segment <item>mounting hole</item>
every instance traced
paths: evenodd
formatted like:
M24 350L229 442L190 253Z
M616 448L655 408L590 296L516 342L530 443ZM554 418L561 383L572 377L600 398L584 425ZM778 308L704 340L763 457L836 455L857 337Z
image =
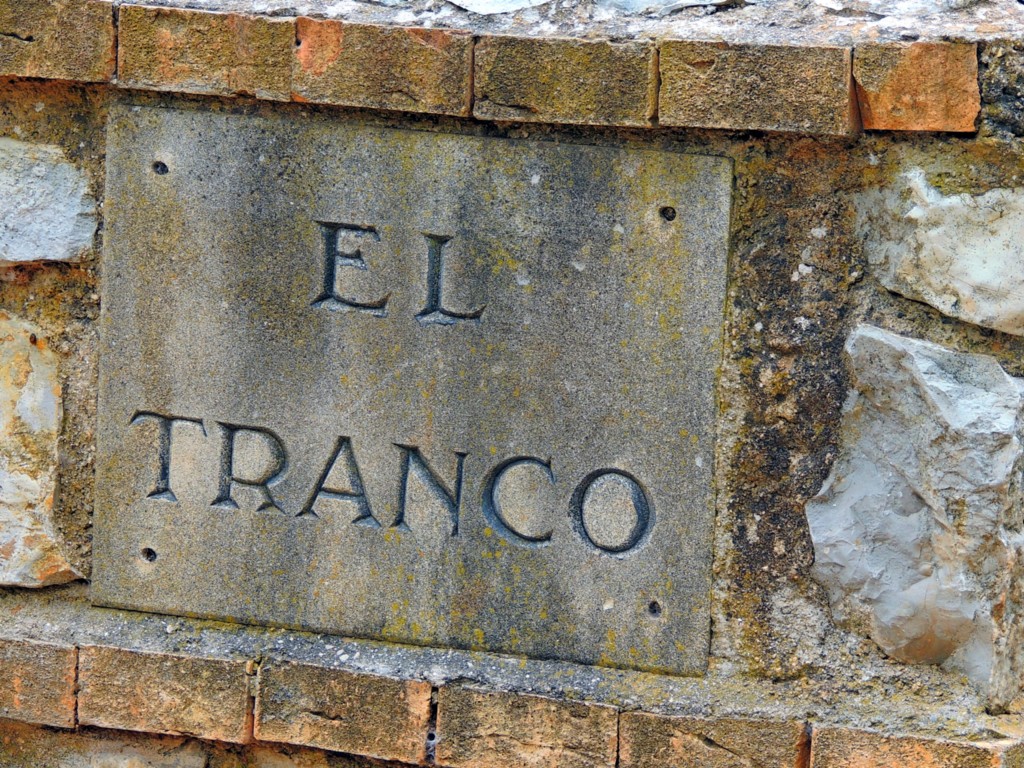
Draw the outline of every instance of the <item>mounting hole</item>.
M648 606L648 612L651 617L659 617L662 613L662 608L661 604L657 601L651 601Z
M155 550L149 547L141 549L141 557L148 562L153 562L157 560L157 554Z
M155 161L152 166L152 170L159 175L166 175L169 171L167 164L161 161Z
M661 207L659 212L662 218L666 221L670 222L675 220L677 216L677 212L675 208L670 206Z
M436 733L432 731L427 733L427 740L430 744L437 740L436 739Z

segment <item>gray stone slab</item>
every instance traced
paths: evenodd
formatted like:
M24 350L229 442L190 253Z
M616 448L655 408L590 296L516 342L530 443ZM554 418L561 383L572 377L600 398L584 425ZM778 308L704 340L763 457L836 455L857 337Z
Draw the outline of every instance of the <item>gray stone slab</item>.
M661 152L402 131L289 111L268 116L152 107L117 107L109 126L93 597L101 605L293 627L417 644L480 649L684 674L701 673L708 651L716 381L725 290L732 165L725 159Z

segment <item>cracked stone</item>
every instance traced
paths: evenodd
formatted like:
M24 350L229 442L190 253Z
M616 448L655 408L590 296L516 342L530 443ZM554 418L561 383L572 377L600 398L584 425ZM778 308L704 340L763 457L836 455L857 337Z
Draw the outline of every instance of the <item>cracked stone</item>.
M436 762L451 768L503 768L511 764L552 768L610 768L616 764L617 712L611 707L580 702L559 701L545 697L483 691L463 686L452 685L441 687L438 696Z
M357 674L344 670L269 658L260 666L259 686L255 707L255 738L260 741L284 742L420 765L425 760L431 707L431 685L427 681L398 679L379 675Z
M62 414L56 355L48 348L42 330L0 312L0 585L39 587L63 583L79 578L63 552L52 517L57 470L57 443Z
M675 768L682 765L704 768L779 768L806 765L809 740L803 723L793 721L749 720L728 718L708 719L661 715L643 712L625 712L621 715L619 732L620 742L619 768Z
M869 635L885 653L904 662L941 664L964 673L987 691L992 707L1005 705L1017 691L1019 677L1012 649L1019 641L1018 597L1011 590L1020 579L1023 534L1019 533L1022 381L1009 377L992 357L956 352L931 343L903 337L863 324L852 332L845 347L856 380L843 416L843 450L819 494L806 505L815 552L814 577L827 588L835 619Z

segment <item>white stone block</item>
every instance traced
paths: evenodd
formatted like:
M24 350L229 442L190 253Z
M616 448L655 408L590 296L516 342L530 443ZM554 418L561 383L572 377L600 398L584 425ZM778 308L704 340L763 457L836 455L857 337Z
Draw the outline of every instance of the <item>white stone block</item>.
M96 203L89 191L88 180L84 171L67 161L62 150L57 146L37 145L0 137L0 265L18 263L48 261L76 261L85 257L92 245L97 224Z
M866 253L876 275L887 288L910 298L927 303L950 317L1017 335L1024 335L1024 237L1024 189L995 189L977 196L966 194L945 195L927 183L924 172L916 168L903 176L903 186L869 191L858 198L859 231L864 238Z
M1020 678L997 657L1018 611L1005 600L1018 574L1024 536L1019 530L1022 382L1007 375L992 357L957 352L926 342L903 337L863 324L851 332L846 347L856 381L842 422L843 449L821 491L806 507L815 553L814 575L827 589L835 618L853 628L862 628L888 655L906 662L942 664L965 673L989 692L990 700L1004 703L1016 693Z

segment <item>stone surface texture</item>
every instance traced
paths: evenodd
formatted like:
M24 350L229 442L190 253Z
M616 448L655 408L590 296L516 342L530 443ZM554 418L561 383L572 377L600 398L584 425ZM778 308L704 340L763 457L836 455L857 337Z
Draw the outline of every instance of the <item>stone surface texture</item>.
M365 758L280 744L239 746L177 737L157 736L93 729L76 732L57 732L6 721L0 728L0 764L7 768L380 768L381 762Z
M258 740L291 743L415 764L423 763L427 754L428 727L431 711L431 684L425 681L405 680L278 660L270 659L261 664L255 714L255 735Z
M934 344L903 337L863 324L851 332L846 346L855 382L843 419L843 449L819 495L806 504L815 551L814 575L828 590L835 618L864 629L887 654L906 662L946 663L990 690L991 701L1004 705L1017 694L1020 676L1013 658L1022 635L1011 588L1022 576L1019 488L1021 381L1008 376L992 357L956 352Z
M972 742L952 740L916 738L911 736L893 737L869 731L826 727L814 729L810 768L891 768L895 766L922 768L1016 768L1024 757L1021 747L1012 740L995 740Z
M245 743L253 738L249 704L250 682L246 661L148 652L101 646L84 646L79 651L78 694L78 722L83 725L162 734L189 735L205 739L234 743Z
M978 52L976 44L919 42L906 44L857 45L854 53L853 70L863 128L870 130L974 132L981 104L978 76Z
M53 508L58 458L57 443L62 417L61 392L57 369L58 361L41 329L34 325L0 312L0 585L39 587L65 583L79 577L64 553L53 518Z
M466 116L471 110L473 42L471 34L454 31L353 24L300 17L296 21L296 42L292 78L293 97L300 101L394 110Z
M101 604L308 628L387 640L692 673L706 665L711 544L714 393L724 287L732 165L721 158L381 129L329 119L269 117L146 108L116 111L110 131L105 241L94 595Z
M60 148L52 145L39 145L0 137L0 265L15 263L43 261L76 261L85 257L92 247L97 224L96 203L89 190L89 180L83 171L69 162Z
M758 130L829 135L851 135L859 129L855 108L851 75L851 49L842 47L826 47L738 44L665 39L659 45L660 90L658 119L660 125L735 130Z
M241 761L233 765L211 761L210 756L200 743L179 738L161 737L142 737L124 733L77 733L49 731L7 721L0 726L0 764L8 768L230 768L243 768ZM244 768L290 768L287 762L271 763L246 763Z
M696 768L802 768L806 763L810 742L807 726L801 722L774 722L769 720L707 719L668 716L635 712L625 712L620 716L619 733L619 768L676 768L681 765Z
M504 768L513 765L535 768L611 768L616 765L617 723L618 714L615 708L588 703L564 701L529 695L484 691L462 686L443 686L438 693L436 760L438 765L454 768Z
M445 590L408 567L401 575L378 559L379 572L363 582L325 568L282 596L273 591L289 563L348 557L353 553L333 551L339 537L329 530L307 547L282 524L301 504L279 493L304 463L287 433L290 466L285 478L271 489L286 514L268 508L255 515L251 486L234 488L241 509L210 505L218 491L215 471L200 485L192 483L197 465L219 468L224 430L242 410L237 403L263 391L280 376L267 362L283 357L284 337L305 344L306 355L295 353L293 369L319 369L358 357L357 346L320 344L305 337L255 289L261 283L253 274L241 279L231 265L257 263L271 280L283 274L272 267L307 255L322 256L329 245L313 236L303 241L305 248L283 248L269 225L244 243L230 236L236 223L252 226L232 208L248 201L284 222L298 221L314 194L269 194L289 173L296 154L272 149L282 139L272 131L247 134L251 153L228 149L228 157L248 157L244 170L217 160L186 129L177 150L180 156L201 155L192 168L203 183L180 185L175 177L185 165L177 155L156 156L147 145L131 156L142 176L166 187L132 186L140 206L160 204L148 222L158 225L143 244L153 260L168 262L141 275L139 308L160 315L147 305L170 301L182 317L223 319L227 327L216 343L203 346L202 325L163 323L167 329L139 358L159 360L161 338L179 355L200 346L210 362L195 373L200 388L208 378L225 391L224 398L203 415L203 424L177 423L172 431L169 481L179 499L192 505L187 514L150 519L150 529L130 519L124 530L142 532L111 559L115 565L159 585L162 567L173 566L183 548L198 546L187 539L205 537L217 523L231 529L239 543L224 534L204 552L198 566L179 578L211 592L255 583L263 599L295 621L293 630L212 622L208 620L90 607L90 585L81 582L43 590L0 588L0 635L46 641L69 652L73 645L114 645L182 656L275 660L282 656L363 676L431 681L436 688L460 683L507 694L539 694L554 700L601 703L621 710L621 758L675 761L673 768L696 761L755 763L772 753L772 745L734 724L726 731L712 731L709 724L650 727L650 750L631 747L638 709L665 718L672 713L711 718L749 718L775 724L813 720L821 733L816 759L821 763L864 765L1020 764L1020 755L994 742L1002 734L1022 738L1020 715L997 716L985 709L1024 712L1024 699L1018 696L1003 707L981 696L954 665L955 652L943 665L911 665L883 655L863 634L871 629L866 611L836 630L826 590L809 581L814 555L805 515L805 502L822 486L842 445L854 442L841 433L841 405L849 388L851 372L841 354L851 324L862 319L908 337L926 339L952 349L991 355L1011 376L1024 377L1024 338L939 315L930 306L884 289L869 271L862 247L863 235L854 231L856 191L871 186L902 191L907 185L897 174L911 166L928 169L927 184L946 198L967 192L977 200L990 190L1015 190L1024 164L1024 144L1015 138L1024 131L1022 27L1006 19L1024 19L1024 5L1012 2L978 4L971 10L951 16L874 17L882 5L907 5L918 1L870 2L859 0L771 0L765 3L730 3L709 14L698 8L681 9L667 17L610 15L600 2L555 2L502 18L479 18L439 0L403 0L396 6L350 0L152 0L166 6L272 13L285 25L297 14L361 25L399 24L464 29L475 35L565 35L575 39L657 41L668 35L686 39L853 48L920 34L924 42L981 38L980 73L987 97L977 136L871 134L855 141L728 130L692 130L658 126L628 131L533 124L487 124L455 119L281 103L253 103L250 99L184 98L138 91L124 86L93 86L21 76L0 81L0 133L12 140L61 147L67 160L86 171L96 200L104 195L108 108L113 105L177 105L199 118L210 112L233 118L247 112L279 116L296 124L402 126L423 133L488 135L511 147L526 137L560 149L589 145L665 150L723 157L735 162L735 190L730 217L729 290L724 297L726 324L721 340L715 427L718 433L715 466L716 507L712 580L711 622L711 657L706 674L694 677L658 674L532 658L514 646L511 630L522 628L511 620L506 621L509 655L470 650L493 647L490 634L478 645L476 621L463 629L467 649L447 649L442 641L400 623L427 598ZM91 517L94 506L92 450L95 444L95 382L100 284L118 274L89 258L77 263L14 264L1 269L0 309L43 330L50 348L59 353L64 416L60 439L60 476L55 495L55 521L78 565L88 567ZM0 733L0 764L9 767L139 768L144 765L231 768L367 765L365 759L279 744L229 746L185 737L158 738L87 726L55 735L48 727L20 728L9 718L33 717L22 680L21 692L14 685L0 694L20 696L20 709L5 708ZM354 519L360 507L351 469L357 458L364 480L372 474L387 481L368 496L384 528L394 520L402 448L393 445L405 437L386 428L389 418L430 392L430 380L414 367L400 368L406 349L366 365L398 379L344 385L337 376L299 400L285 394L277 402L244 403L261 425L279 430L279 424L322 426L323 392L333 393L345 386L353 408L363 408L358 398L383 385L398 395L389 409L376 408L380 445L364 450L370 427L356 440L353 454L343 453L328 484L340 498L319 498L316 514ZM388 322L410 307L419 311L426 297L427 251L414 235L402 238L394 250L396 224L391 231L379 230L380 242L366 234L362 248L365 271L350 254L337 287L347 296L382 298L391 291L392 310ZM417 463L411 479L409 531L389 528L379 532L403 537L399 545L418 544L423 531L450 519L439 485L453 493L458 461L449 435L488 433L472 412L454 426L436 418L422 430L435 440L423 452L438 481ZM300 607L337 595L363 600L362 590L384 592L390 579L410 579L425 585L404 603L374 595L378 625L368 628L391 638L416 635L418 646L304 632ZM527 592L520 604L564 608L568 602L561 590L531 590L533 580L547 578L541 569L529 570L503 552L518 544L506 537L507 546L487 548L486 567L466 574L463 585L473 586L496 575L509 579L500 586ZM993 603L993 678L1013 681L1024 645L1013 633L1024 581L1011 573L1008 590ZM680 586L664 582L665 595L638 599L621 622L621 603L589 602L580 611L565 610L559 620L563 627L588 626L593 620L625 623L630 630L659 621L650 603L662 605L665 625L672 623L668 600ZM443 293L447 306L465 310L476 306L476 284L467 290L458 236L446 245ZM247 432L240 435L237 470L241 478L260 477L273 457L273 439ZM144 418L125 432L136 434L139 463L153 482L160 479L159 429L153 418ZM418 145L421 154L394 152L386 142L375 150L406 170L413 183L445 190L437 175L421 179L424 157L433 157L429 141ZM512 503L550 484L536 464L508 480L522 480L521 495L503 502L513 526L541 522ZM515 412L514 388L500 389L501 377L519 375L511 363L524 359L513 350L499 361L507 366L504 372L466 368L469 381L491 385L508 410ZM54 692L68 691L69 667L64 658L38 654L47 668L30 667L27 652L19 652L17 664L36 682L57 671ZM482 473L467 464L463 492L463 535L476 534L469 521L479 512ZM503 258L502 273L527 281L536 292L539 280L515 253L525 223L517 221L503 229L505 247L520 264L513 271ZM309 183L329 196L338 190L322 180L340 175L334 147L308 141L312 156L327 167ZM583 202L565 219L570 235L601 227L607 208ZM611 664L629 664L630 654L646 655L645 645L618 633L601 639ZM235 259L213 275L197 268L188 242L197 240L216 253L233 253ZM219 175L236 196L223 216L218 202L203 201L205 179ZM502 594L470 594L473 610L495 621L505 616ZM625 421L638 419L637 433L648 432L649 408L639 408L631 392L616 397ZM418 264L420 283L391 285L388 258ZM575 564L574 580L602 590L621 586L613 573L596 574ZM191 306L184 302L196 270L208 283L229 285ZM466 162L499 179L517 165L513 156L506 164L486 155ZM389 194L394 220L423 234L424 226L403 206L404 195ZM219 225L196 233L181 211L219 215ZM384 183L376 165L354 182L371 198ZM658 356L646 353L630 363L628 381L645 378ZM318 220L355 225L377 223L368 218L340 218L349 211L338 209L317 212ZM886 730L887 734L828 736L828 724ZM490 205L500 221L504 203L467 189L468 207ZM169 687L160 675L146 677L147 696L159 701ZM38 8L58 8L63 4L32 1L8 5L27 18ZM556 477L571 490L577 479L554 452ZM598 393L614 392L623 379L608 376L592 384ZM575 440L586 441L588 431L571 422L558 426ZM593 312L590 301L566 309L566 318ZM656 457L661 446L657 439L641 443L641 450ZM628 260L612 250L609 270L627 266ZM899 219L915 204L909 198L897 199ZM39 44L22 39L13 49L3 40L5 50L27 50ZM0 671L0 689L17 676L7 667ZM102 223L94 242L109 235L114 218ZM155 403L167 393L158 385L145 392ZM683 391L673 399L676 406L689 407L693 401ZM145 502L150 510L174 503L166 497ZM953 503L952 526L969 519ZM588 398L588 392L565 393L568 404ZM402 338L396 333L368 330L367 337ZM70 700L64 700L56 710L67 724ZM598 360L607 348L595 344L585 352ZM231 321L239 318L251 336L240 336ZM698 335L695 323L678 343L688 343ZM546 377L535 368L520 375L521 380ZM1000 269L1009 281L1018 270L1012 263ZM513 435L524 454L538 449ZM497 263L498 248L481 266L486 270ZM457 561L449 559L443 565L460 578ZM544 399L539 397L538 418L548 418ZM271 348L264 357L245 351L262 346ZM550 519L561 522L567 510L559 506ZM437 191L414 198L412 208L431 198ZM298 483L311 488L319 476L315 473ZM673 534L673 541L688 546L684 531ZM155 489L151 483L132 489L146 495ZM595 263L568 256L569 264L577 260L591 271ZM672 279L670 265L654 281ZM227 542L228 562L222 562L220 543ZM127 164L111 160L112 176ZM692 291L686 293L714 303L716 298ZM672 319L661 311L656 318L671 327ZM424 549L423 562L430 561L437 550ZM266 344L269 327L280 344ZM408 300L402 309L392 309L402 295ZM1003 532L998 524L989 534L997 540ZM307 173L304 162L296 162L298 175ZM331 450L332 430L321 445ZM190 452L195 442L203 446L205 453ZM726 737L744 733L744 744ZM344 734L346 725L332 722L332 727ZM114 108L114 126L124 107ZM547 527L524 528L543 535ZM299 493L299 502L309 501L310 493ZM673 174L674 180L689 179L689 174ZM141 365L142 376L157 375ZM484 449L506 445L493 440ZM506 353L492 351L489 362ZM687 222L687 209L675 221ZM614 498L616 487L602 489ZM195 688L206 681L194 675ZM672 628L673 637L690 642ZM968 598L975 586L968 577ZM284 402L286 414L274 409ZM803 754L797 766L807 768ZM338 308L335 313L359 316ZM578 536L570 527L559 530Z
M480 119L522 122L545 122L592 125L650 126L657 105L655 55L654 45L639 42L619 43L600 40L568 40L553 38L485 37L479 39L475 48L474 100L473 115Z
M1002 38L980 44L979 66L979 77L981 93L983 124L995 134L1010 138L1024 136L1024 88L1024 39L1014 39Z
M1024 244L1018 235L1024 225L1024 188L993 189L978 195L964 193L946 195L930 184L924 172L915 168L904 174L896 184L862 193L858 200L858 226L865 240L865 250L873 269L885 287L932 306L950 317L1017 335L1024 335L1024 276L1017 267L1024 256Z
M294 20L188 10L124 5L119 14L118 79L122 86L188 93L231 96L249 95L268 100L290 100L291 62L295 31Z
M116 39L113 3L102 0L56 0L51 2L2 0L0 4L0 76L12 76L97 82L109 81L114 74L116 55Z
M14 720L72 729L75 725L77 651L73 646L0 638L0 720ZM5 729L0 725L0 734Z

